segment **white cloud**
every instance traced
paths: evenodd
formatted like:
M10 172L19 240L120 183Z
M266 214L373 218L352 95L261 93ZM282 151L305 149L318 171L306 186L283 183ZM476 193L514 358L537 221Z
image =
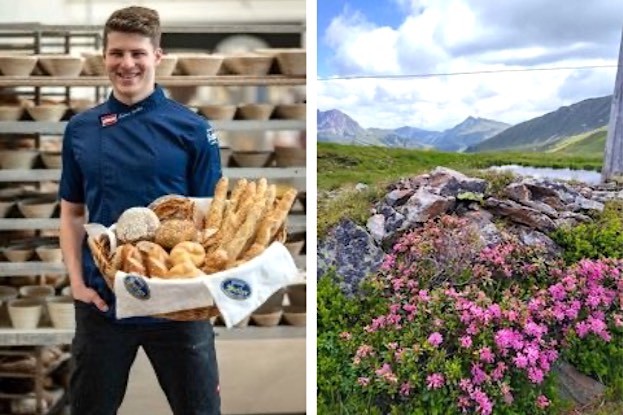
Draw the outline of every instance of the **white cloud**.
M375 73L396 73L399 69L396 53L396 46L397 34L389 27L378 27L368 22L361 13L356 12L349 16L339 16L334 19L326 30L326 42L335 52L335 64L352 72L358 72L362 70L371 71Z
M384 27L374 24L373 17L349 10L335 17L325 34L326 45L334 51L332 65L335 75L392 75L519 70L530 68L615 65L620 41L620 22L612 16L623 15L623 2L595 0L587 11L583 0L549 0L545 6L541 0L506 1L430 0L394 0L405 12L402 22L397 28ZM512 123L517 123L584 99L612 93L616 68L603 69L486 73L479 75L436 76L427 78L339 80L319 82L318 105L321 110L336 108L344 111L365 127L394 128L405 125L434 130L449 128L471 115Z

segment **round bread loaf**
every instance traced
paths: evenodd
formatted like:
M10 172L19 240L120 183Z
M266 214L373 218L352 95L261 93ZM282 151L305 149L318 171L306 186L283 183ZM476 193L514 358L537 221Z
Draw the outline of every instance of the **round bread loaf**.
M157 199L148 206L158 216L161 221L172 219L176 219L195 220L196 206L194 201L187 197L176 195L167 195Z
M143 207L134 207L128 209L122 213L117 222L115 231L118 240L122 243L131 243L143 240L153 240L155 236L156 231L160 226L160 221L156 214L150 209Z
M187 220L172 219L164 221L155 233L155 242L159 245L167 249L171 249L180 242L189 241L197 241L197 230L193 221Z

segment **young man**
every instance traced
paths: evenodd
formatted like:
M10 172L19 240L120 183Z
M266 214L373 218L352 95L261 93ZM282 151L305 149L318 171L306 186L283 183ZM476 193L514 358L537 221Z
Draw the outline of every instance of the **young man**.
M146 205L162 195L173 194L203 197L213 195L215 184L222 175L218 143L208 122L177 103L166 98L161 88L155 84L155 69L161 60L159 16L156 11L140 7L131 7L113 12L104 27L104 62L113 91L106 102L71 119L64 133L62 174L59 193L61 200L61 245L75 300L77 327L72 349L74 364L70 388L71 413L77 415L116 415L125 393L129 372L139 347L144 348L175 415L209 415L221 413L213 328L209 322L175 322L148 317L122 320L115 320L115 299L94 263L86 242L83 225L87 221L111 226L126 208Z

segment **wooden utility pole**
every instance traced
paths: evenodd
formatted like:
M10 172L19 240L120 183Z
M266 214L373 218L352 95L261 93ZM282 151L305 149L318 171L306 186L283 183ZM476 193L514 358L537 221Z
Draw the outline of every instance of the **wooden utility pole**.
M613 180L619 181L623 176L623 34L622 34L615 85L612 101L608 130L601 177L602 182L607 182Z

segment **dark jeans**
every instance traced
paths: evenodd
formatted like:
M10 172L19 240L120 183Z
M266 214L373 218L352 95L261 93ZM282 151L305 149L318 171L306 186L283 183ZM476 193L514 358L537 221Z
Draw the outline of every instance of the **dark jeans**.
M139 347L143 347L153 367L159 382L175 415L220 415L219 387L213 328L209 322L170 322L139 324L120 324L103 316L89 305L76 301L76 333L72 345L73 367L70 389L71 415L115 415L123 400L127 385L129 372Z

